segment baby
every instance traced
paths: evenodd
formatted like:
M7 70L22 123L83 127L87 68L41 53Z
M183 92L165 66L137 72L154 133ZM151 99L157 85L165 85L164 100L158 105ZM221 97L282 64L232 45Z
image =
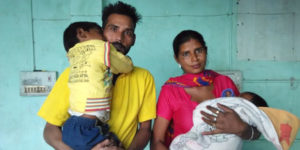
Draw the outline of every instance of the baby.
M260 96L252 92L247 92L249 91L245 92L244 92L240 94L240 98L241 97L247 100L248 100L252 103L258 107L268 107L268 105L266 101Z
M211 106L216 107L217 103L219 103L227 106L234 110L240 116L243 121L252 126L254 126L263 134L265 138L273 143L277 149L281 149L281 146L277 137L276 131L271 121L265 113L257 107L266 107L267 103L261 97L254 93L249 92L241 93L241 97L224 97L205 101L199 104L196 108L193 113L193 121L194 125L189 132L178 136L173 140L170 146L170 150L204 150L202 149L217 150L221 149L224 150L238 150L242 148L242 139L234 134L226 134L204 135L200 134L205 131L215 130L213 129L215 128L207 124L201 119L203 117L200 111L205 110L208 105Z

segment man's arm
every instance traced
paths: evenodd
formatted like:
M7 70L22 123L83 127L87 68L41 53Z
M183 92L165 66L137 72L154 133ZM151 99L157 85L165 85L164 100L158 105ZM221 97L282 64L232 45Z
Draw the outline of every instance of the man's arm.
M46 142L55 149L58 150L71 150L71 148L64 143L63 144L62 137L61 127L53 125L49 123L46 123L44 130L44 131L43 135Z
M139 124L139 128L131 144L128 149L129 150L143 150L148 143L149 139L150 141L151 133L151 120L149 120L147 121L142 122Z
M61 150L69 150L71 149L62 142L62 135L60 126L62 126L65 121L69 118L68 107L69 109L69 98L70 92L68 86L68 82L70 69L66 68L62 74L61 74L48 96L38 113L38 117L39 116L47 122L44 128L44 134L43 132L44 139L49 145L56 149Z

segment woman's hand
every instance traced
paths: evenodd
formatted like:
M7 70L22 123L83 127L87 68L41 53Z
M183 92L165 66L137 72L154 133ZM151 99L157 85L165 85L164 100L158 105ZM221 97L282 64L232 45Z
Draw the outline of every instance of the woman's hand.
M251 134L250 132L250 136L244 135L248 133L249 127L251 131L251 128L244 122L243 122L236 112L230 108L224 105L218 103L217 105L222 111L216 108L209 106L206 108L216 115L211 115L201 110L201 114L205 117L202 118L204 122L205 122L210 125L215 127L215 130L205 132L201 133L204 135L208 135L224 133L235 134L243 138L248 138L252 135Z

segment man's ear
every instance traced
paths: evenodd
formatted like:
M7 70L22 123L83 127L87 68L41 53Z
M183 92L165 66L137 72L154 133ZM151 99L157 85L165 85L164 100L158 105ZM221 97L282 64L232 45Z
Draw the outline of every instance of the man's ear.
M83 28L78 28L76 31L77 34L76 35L80 42L85 41L87 37L86 33L87 32L82 29Z
M135 44L136 36L135 32L133 38L133 42L132 46Z

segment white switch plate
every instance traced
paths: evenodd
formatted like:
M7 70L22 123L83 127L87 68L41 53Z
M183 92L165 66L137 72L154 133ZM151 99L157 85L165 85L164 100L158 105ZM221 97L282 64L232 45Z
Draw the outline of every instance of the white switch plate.
M243 78L242 80L242 75L241 71L235 70L218 70L220 71L215 71L217 72L224 75L229 76L233 81L239 90L240 92L242 89L242 82Z
M43 96L48 95L54 85L56 81L56 72L40 71L31 72L27 71L24 71L20 72L20 95L23 96Z

